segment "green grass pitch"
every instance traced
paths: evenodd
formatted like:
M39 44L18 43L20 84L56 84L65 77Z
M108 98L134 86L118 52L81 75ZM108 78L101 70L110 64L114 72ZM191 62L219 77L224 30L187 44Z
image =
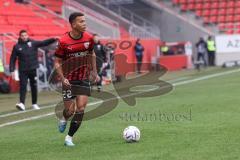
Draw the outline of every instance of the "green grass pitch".
M175 87L173 91L165 95L157 97L137 99L137 105L132 108L121 100L116 109L109 113L96 119L84 122L74 138L75 147L71 148L67 148L63 145L66 132L62 134L57 131L57 120L55 116L50 116L35 120L25 122L0 128L0 160L51 160L102 160L236 160L240 159L240 129L239 125L240 121L240 97L240 72L235 73L195 82ZM122 136L122 130L129 125L135 125L141 130L141 140L137 143L129 144L124 142ZM217 70L204 71L203 73L181 72L181 75L174 73L169 76L172 80L185 74L191 79L226 70ZM0 95L1 106L0 110L3 114L14 111L13 107L8 106L4 95ZM24 114L26 117L36 115L53 112L54 108L49 108ZM21 118L22 114L7 119L1 118L1 123ZM8 104L15 103L16 95L13 95L13 100Z

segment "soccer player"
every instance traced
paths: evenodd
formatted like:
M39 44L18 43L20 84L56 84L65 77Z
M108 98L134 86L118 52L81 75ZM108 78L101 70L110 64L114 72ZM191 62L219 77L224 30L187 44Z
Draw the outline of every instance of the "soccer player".
M86 23L84 14L78 12L74 12L69 17L69 22L71 26L71 31L64 34L59 40L58 47L55 54L56 57L55 62L55 66L57 73L60 78L62 82L62 89L64 105L63 118L59 120L59 130L62 134L66 128L67 122L70 117L72 117L68 134L65 138L64 146L73 146L75 145L72 140L73 136L81 125L84 115L84 111L88 101L88 96L90 96L90 83L91 81L95 82L99 81L96 68L96 56L93 50L94 42L93 37L90 33L86 32ZM77 94L72 94L73 89L75 89L78 88Z

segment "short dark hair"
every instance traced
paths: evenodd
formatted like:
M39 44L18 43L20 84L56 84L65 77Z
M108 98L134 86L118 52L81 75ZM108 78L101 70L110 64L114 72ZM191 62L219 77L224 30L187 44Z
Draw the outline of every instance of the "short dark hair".
M76 18L80 16L80 17L83 16L84 16L84 14L80 12L76 12L72 13L69 17L69 23L72 24Z
M27 33L27 31L25 30L20 30L19 35L20 37L22 33Z

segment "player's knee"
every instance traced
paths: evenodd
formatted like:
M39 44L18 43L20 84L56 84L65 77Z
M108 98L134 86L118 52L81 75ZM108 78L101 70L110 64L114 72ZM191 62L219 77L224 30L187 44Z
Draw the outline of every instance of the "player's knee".
M87 102L79 102L77 105L77 110L81 112L82 110L83 112L87 104Z
M74 114L75 110L74 108L69 108L67 111L68 114L70 115Z
M78 108L77 106L76 112L80 112L78 113L84 112L85 108L85 106L79 106Z

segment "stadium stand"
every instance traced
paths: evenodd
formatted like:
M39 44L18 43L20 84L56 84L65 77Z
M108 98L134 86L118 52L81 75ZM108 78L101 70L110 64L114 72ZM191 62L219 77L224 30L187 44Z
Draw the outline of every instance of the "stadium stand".
M55 37L60 36L68 30L68 22L59 16L50 13L43 9L39 6L35 5L32 3L27 4L23 4L15 3L14 0L0 0L0 36L3 35L5 56L4 59L5 65L8 65L11 52L13 46L16 42L18 35L19 31L23 29L27 30L31 38L38 40L42 40L51 37ZM47 2L49 1L44 1Z
M156 56L156 54L160 54L160 46L163 44L158 35L159 34L152 36L153 33L143 29L130 21L110 10L110 9L100 5L95 5L96 8L80 3L83 1L67 1L53 0L64 13L59 12L61 15L53 13L57 11L50 7L55 5L54 3L47 0L33 0L27 4L23 4L15 3L14 0L0 0L0 41L2 38L3 44L3 59L6 70L7 70L12 49L17 40L19 31L23 29L27 30L31 38L38 40L42 40L47 38L60 36L69 29L68 21L65 20L72 12L77 11L83 12L86 16L86 20L88 25L88 30L92 33L97 33L103 37L102 42L104 45L112 43L116 45L115 54L120 54L125 55L129 63L135 63L136 61L134 50L133 48L138 35L143 35L140 40L144 45L145 51L143 59L143 62L148 63L154 62L163 64L169 70L178 70L188 67L187 56L183 54L169 56L165 56L161 61ZM115 73L116 75L120 75L125 71L120 62L116 57L115 61L116 61L115 65L118 69ZM121 47L126 44L130 44L129 48L123 50ZM132 67L132 71L134 71L136 67ZM14 87L14 84L10 85ZM112 34L108 33L112 32Z
M14 34L18 33L20 29L25 29L29 30L30 35L34 37L35 36L58 36L64 33L67 29L67 23L63 19L57 18L52 15L53 16L45 16L50 13L40 9L36 9L36 7L31 4L25 5L27 4L17 4L12 0L0 0L0 14L1 18L0 23L0 33L6 33L10 32ZM41 14L45 12L45 15ZM41 12L38 11L41 10Z
M86 21L88 25L88 31L93 33L97 33L103 37L114 38L120 38L121 30L118 28L122 27L120 23L115 19L109 17L102 14L91 7L84 5L83 4L73 0L71 1L64 0L63 7L64 14L63 14L67 19L70 14L71 13L75 11L79 11L85 14L86 16Z
M40 4L40 5L49 9L59 14L63 13L62 12L62 4L63 4L62 0L48 0L50 1L42 0L33 0L33 2Z
M202 17L204 21L205 24L216 24L218 27L220 32L228 34L240 33L240 1L238 0L172 0L173 4L180 7L181 11L185 12L192 11L198 17Z

